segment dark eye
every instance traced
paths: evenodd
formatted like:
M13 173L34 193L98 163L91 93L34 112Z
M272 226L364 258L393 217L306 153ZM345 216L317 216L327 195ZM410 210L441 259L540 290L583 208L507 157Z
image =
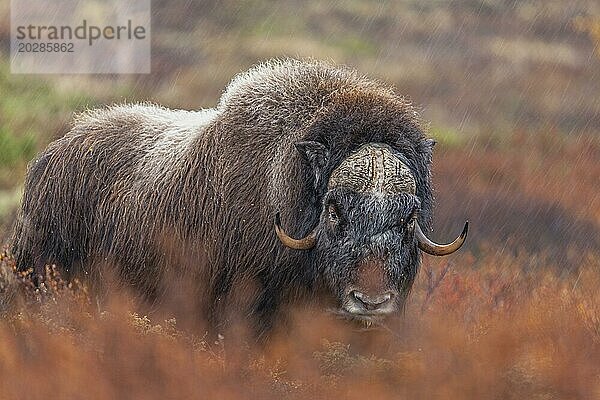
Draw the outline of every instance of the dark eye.
M401 227L404 226L408 231L414 230L418 214L415 210L408 218L401 218L398 225Z
M336 207L332 204L331 203L328 207L328 220L332 223L336 224L339 223L339 216Z

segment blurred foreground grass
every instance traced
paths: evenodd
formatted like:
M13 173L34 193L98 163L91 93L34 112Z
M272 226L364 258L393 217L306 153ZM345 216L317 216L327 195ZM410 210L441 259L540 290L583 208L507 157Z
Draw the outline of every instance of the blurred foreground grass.
M270 399L391 398L564 399L592 399L600 396L600 298L598 293L600 260L596 255L585 260L575 280L563 280L556 271L545 269L524 272L521 265L531 262L529 254L483 256L477 260L478 268L473 268L474 256L463 252L449 261L427 260L401 321L393 321L384 327L367 332L313 311L291 310L293 326L281 336L276 335L266 347L256 347L233 332L211 340L200 331L190 332L179 327L179 321L169 317L161 322L134 313L131 300L121 294L113 296L99 310L82 285L65 283L54 273L43 293L37 292L27 279L11 271L11 261L3 256L0 285L2 318L0 322L0 397L4 399L93 399L126 398L162 399L169 398Z

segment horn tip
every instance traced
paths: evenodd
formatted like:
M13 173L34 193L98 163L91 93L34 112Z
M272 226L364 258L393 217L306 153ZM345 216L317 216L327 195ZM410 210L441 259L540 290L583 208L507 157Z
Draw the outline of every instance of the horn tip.
M465 223L463 230L460 236L461 240L462 239L466 238L468 231L469 223L468 219Z

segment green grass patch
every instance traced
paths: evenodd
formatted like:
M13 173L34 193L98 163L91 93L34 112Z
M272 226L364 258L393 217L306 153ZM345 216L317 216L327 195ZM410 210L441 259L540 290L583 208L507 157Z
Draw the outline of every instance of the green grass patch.
M441 145L445 147L457 147L463 145L467 139L467 136L457 130L451 128L435 126L431 126L429 130L429 134Z
M358 35L348 35L338 40L334 40L334 44L345 52L345 54L357 56L373 56L377 55L378 50L378 46L373 42L362 37Z
M10 134L7 128L3 126L0 126L0 168L12 168L26 160L31 159L34 155L37 147L36 145L37 141L35 136L30 133L23 135L16 135Z
M0 223L3 223L8 216L17 208L21 199L23 187L22 186L18 186L10 190L0 190Z

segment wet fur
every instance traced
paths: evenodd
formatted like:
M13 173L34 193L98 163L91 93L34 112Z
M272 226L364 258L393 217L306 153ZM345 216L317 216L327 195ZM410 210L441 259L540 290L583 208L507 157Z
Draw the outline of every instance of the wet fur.
M432 202L430 167L433 142L424 137L419 117L410 103L387 86L361 76L352 70L316 61L278 60L261 64L233 78L215 109L196 111L176 111L149 104L118 105L78 115L70 132L50 145L29 167L21 209L15 229L12 249L21 270L56 262L68 276L88 276L100 282L110 266L120 280L150 298L159 298L169 273L181 274L198 281L198 295L207 300L204 312L217 325L225 323L223 315L229 292L236 283L251 280L256 287L251 311L262 331L269 329L280 305L291 302L314 289L320 277L315 252L286 249L278 240L273 229L273 215L280 210L285 230L293 237L302 237L317 225L329 175L343 159L365 142L387 143L404 156L415 177L422 210L419 219L424 230L430 225ZM300 141L316 141L325 145L329 156L316 166L300 154L294 145Z

